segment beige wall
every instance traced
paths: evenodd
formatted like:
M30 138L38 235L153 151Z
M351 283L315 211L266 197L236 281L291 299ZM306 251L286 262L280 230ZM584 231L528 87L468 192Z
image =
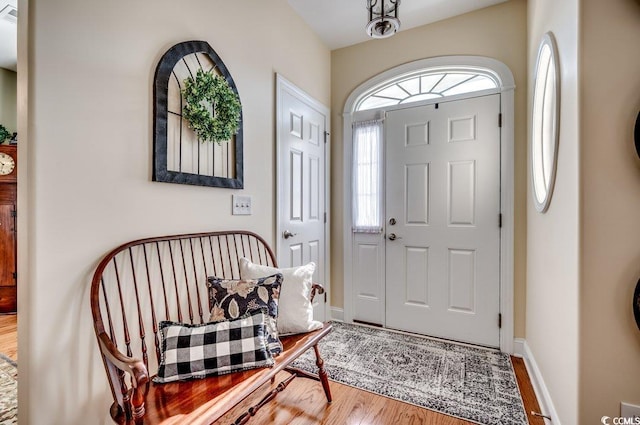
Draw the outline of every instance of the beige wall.
M515 78L515 287L515 336L524 337L525 321L526 194L526 80L527 76L526 33L526 2L522 0L513 0L508 2L447 20L410 30L402 31L390 39L370 41L332 52L332 180L331 184L332 196L332 293L331 306L343 307L343 252L342 245L343 220L342 213L344 180L343 175L342 115L347 97L357 86L383 71L401 64L424 58L446 55L477 55L490 57L503 62L509 67Z
M30 43L28 140L20 149L28 171L21 171L21 212L19 227L29 231L20 235L19 247L20 265L20 293L20 418L22 424L102 424L109 404L109 389L99 357L90 315L88 292L91 275L100 257L116 245L138 237L229 228L241 228L255 231L274 241L274 137L275 71L280 73L325 104L330 102L330 52L283 0L264 2L232 2L217 0L191 0L188 4L165 0L87 2L82 0L30 0L28 18ZM245 193L252 196L254 216L230 216L232 190L151 182L152 136L152 87L155 68L162 54L175 43L194 39L207 40L225 62L237 85L243 106Z
M17 103L16 95L17 91L17 76L16 72L2 68L0 68L0 124L6 127L11 132L17 131Z
M579 243L579 203L578 54L578 0L558 2L553 0L530 0L528 4L529 62L529 99L532 99L532 84L538 46L544 33L553 30L558 44L561 82L560 136L557 173L554 193L548 211L544 214L538 213L534 208L530 181L527 185L528 194L527 261L527 298L526 339L542 374L563 425L586 423L577 421L578 373ZM588 420L599 420L600 416Z
M620 400L640 405L640 334L633 318L631 303L634 288L640 276L640 163L633 148L633 128L640 106L640 2L633 0L581 0L581 85L580 114L581 148L581 236L580 353L579 424L592 423L602 416L618 416Z

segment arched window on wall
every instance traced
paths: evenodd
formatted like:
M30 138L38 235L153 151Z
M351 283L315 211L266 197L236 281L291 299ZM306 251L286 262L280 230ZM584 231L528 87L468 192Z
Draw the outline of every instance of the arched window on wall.
M355 110L360 111L382 108L432 99L442 98L498 88L499 86L494 76L480 72L460 71L436 71L431 70L398 79L379 87L361 99L357 104Z

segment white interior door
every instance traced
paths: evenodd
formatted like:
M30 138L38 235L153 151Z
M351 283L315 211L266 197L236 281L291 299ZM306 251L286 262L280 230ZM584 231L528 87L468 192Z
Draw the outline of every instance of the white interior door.
M302 265L312 261L316 263L314 282L321 283L328 291L326 256L326 140L328 124L328 109L289 83L279 77L278 82L278 150L278 197L277 254L280 267L293 267ZM322 321L327 319L326 308L327 296L316 296L314 303L314 319Z
M392 111L386 115L386 209L387 219L386 236L386 327L494 347L499 346L500 234L499 224L500 202L500 136L498 123L500 95L481 97Z

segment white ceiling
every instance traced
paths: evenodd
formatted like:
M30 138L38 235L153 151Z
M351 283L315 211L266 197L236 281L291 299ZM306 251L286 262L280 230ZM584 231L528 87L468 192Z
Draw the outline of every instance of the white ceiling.
M371 39L365 34L365 29L368 19L365 0L287 0L290 5L319 36L331 50L359 43ZM399 10L399 18L401 22L401 31L445 19L504 2L509 0L401 0Z
M2 18L0 18L0 68L4 68L17 71L17 25ZM0 0L0 12L8 5L11 5L17 8L17 0Z

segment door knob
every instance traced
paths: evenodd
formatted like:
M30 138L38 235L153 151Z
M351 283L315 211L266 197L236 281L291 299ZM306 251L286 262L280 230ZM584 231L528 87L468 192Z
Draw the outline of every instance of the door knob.
M297 233L291 233L290 231L286 230L283 233L283 237L286 239L293 237L297 235Z
M388 239L392 241L393 241L397 239L402 239L402 237L398 237L395 233L391 233L388 235Z

